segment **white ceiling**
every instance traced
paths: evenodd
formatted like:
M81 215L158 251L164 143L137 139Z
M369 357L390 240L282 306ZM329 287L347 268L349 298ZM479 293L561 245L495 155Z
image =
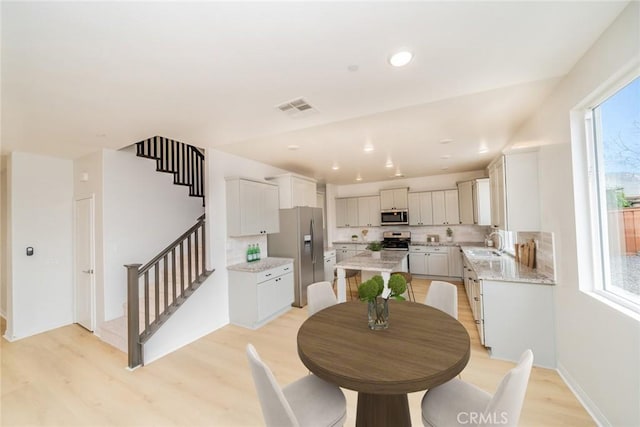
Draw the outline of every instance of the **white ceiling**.
M214 147L336 184L352 183L359 172L364 182L388 179L398 170L407 177L480 169L505 146L510 136L623 9L627 1L487 2L434 2L138 2L78 2L60 3L2 2L2 153L17 150L74 158L105 147L118 149L156 134L203 147ZM318 111L293 118L275 109L278 104L302 96ZM407 46L416 56L406 68L394 69L386 63L389 53ZM367 154L361 149L369 142L376 150ZM286 149L291 143L301 147L294 151ZM383 167L390 157L395 167ZM330 168L335 162L341 167L337 172Z

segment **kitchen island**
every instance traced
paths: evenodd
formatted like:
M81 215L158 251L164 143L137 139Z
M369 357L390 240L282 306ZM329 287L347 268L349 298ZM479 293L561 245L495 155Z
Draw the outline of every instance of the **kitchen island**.
M381 258L374 258L371 251L366 251L350 258L344 260L336 264L337 278L337 294L338 302L346 302L346 287L345 270L361 270L363 281L376 274L380 274L382 277L386 286L388 282L391 272L398 271L408 271L408 265L407 261L408 251L390 251L384 250L379 252Z

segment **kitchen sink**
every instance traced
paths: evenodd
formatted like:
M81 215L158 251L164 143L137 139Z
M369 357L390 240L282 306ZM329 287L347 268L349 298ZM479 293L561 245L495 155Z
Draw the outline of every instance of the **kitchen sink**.
M501 256L501 253L496 250L492 249L467 249L466 251L470 256L475 257L484 257L488 258L499 257Z

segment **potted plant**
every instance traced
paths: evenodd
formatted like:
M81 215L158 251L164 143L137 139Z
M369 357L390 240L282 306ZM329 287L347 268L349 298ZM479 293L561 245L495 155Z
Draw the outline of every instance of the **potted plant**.
M367 245L366 249L371 251L371 254L372 258L380 258L380 252L383 248L381 242L377 241L373 241Z
M453 239L453 232L451 228L449 226L446 230L447 241L451 242Z
M368 302L368 325L370 329L375 330L386 329L388 326L388 301L390 297L401 301L406 299L402 295L406 290L406 281L402 275L395 274L390 277L387 288L385 288L383 278L379 275L377 275L359 285L358 290L359 300Z
M358 239L358 235L355 234L351 236L352 240L353 241L357 241Z

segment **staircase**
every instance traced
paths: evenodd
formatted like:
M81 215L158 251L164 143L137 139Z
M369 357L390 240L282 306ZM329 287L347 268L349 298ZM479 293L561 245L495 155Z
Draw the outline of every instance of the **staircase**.
M214 270L207 270L205 265L206 251L205 216L201 215L197 223L145 265L137 264L126 265L127 275L128 298L125 305L127 321L127 350L129 357L129 367L133 368L143 364L143 345L180 307L211 274Z
M101 338L108 343L128 353L129 367L134 368L144 364L143 351L144 345L214 271L206 269L206 229L205 215L202 215L196 223L145 265L137 264L126 265L127 271L127 300L123 305L124 316L106 322L101 325ZM139 157L155 159L157 171L173 174L173 184L189 186L189 196L202 198L204 207L204 155L198 148L163 137L156 136L136 143L136 153Z
M136 143L136 152L137 156L156 160L156 167L157 171L169 173L173 174L173 184L189 186L189 195L193 197L202 197L204 206L205 195L204 182L204 155L201 150L193 146L167 138L159 136L155 136Z

